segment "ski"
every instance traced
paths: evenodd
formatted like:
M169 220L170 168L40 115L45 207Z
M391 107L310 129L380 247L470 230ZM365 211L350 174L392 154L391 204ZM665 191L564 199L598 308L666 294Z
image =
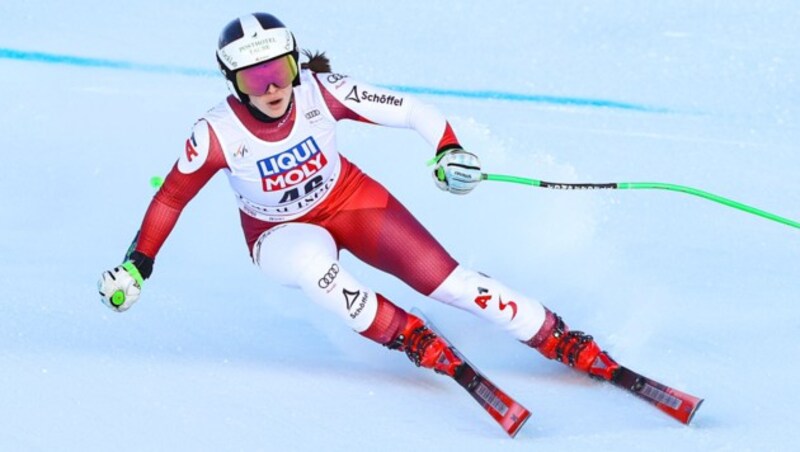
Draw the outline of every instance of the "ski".
M513 439L530 416L530 412L523 406L500 389L468 362L458 350L451 348L455 354L465 362L458 368L454 377L455 381L468 392L501 427Z
M418 309L412 309L413 313L424 320L427 326L448 344L449 348L462 363L456 369L454 375L450 376L476 400L481 407L493 418L510 437L514 438L521 428L530 417L530 412L523 406L493 383L472 364L452 344Z
M610 383L631 393L645 400L673 418L687 425L689 424L702 403L703 399L684 393L642 375L621 365L613 374Z

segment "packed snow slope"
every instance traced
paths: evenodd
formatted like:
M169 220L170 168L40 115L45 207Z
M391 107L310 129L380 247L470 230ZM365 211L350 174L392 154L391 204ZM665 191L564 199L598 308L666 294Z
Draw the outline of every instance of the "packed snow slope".
M800 439L797 427L800 230L685 194L661 191L554 191L487 181L469 196L457 197L436 190L424 163L433 151L412 131L342 123L340 150L394 192L463 264L487 273L545 303L574 327L588 332L621 363L706 400L691 426L683 426L631 396L547 360L476 318L430 300L345 254L341 257L354 273L403 307L422 309L477 366L533 412L533 417L513 441L452 381L411 365L403 355L369 343L295 291L268 282L249 261L233 197L223 176L216 177L188 207L160 255L139 303L124 315L111 312L100 303L95 284L100 272L119 263L152 196L149 178L166 173L181 151L193 122L228 93L213 59L218 31L233 17L260 9L274 13L291 27L303 48L328 51L335 71L419 96L447 114L465 147L481 156L485 171L567 182L669 182L698 188L800 220L799 134L800 8L795 0L497 2L253 2L29 0L0 4L0 158L2 162L0 240L0 451L537 450L793 450Z

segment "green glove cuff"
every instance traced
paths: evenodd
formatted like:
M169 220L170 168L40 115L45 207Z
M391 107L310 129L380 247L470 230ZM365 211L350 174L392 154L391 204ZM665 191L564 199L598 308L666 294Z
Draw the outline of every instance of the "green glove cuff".
M432 166L438 164L441 159L450 151L456 149L462 149L460 148L452 148L444 151L438 154L434 157L427 161L426 164L428 166Z
M140 289L143 285L143 278L137 267L133 263L132 261L126 261L120 266L124 269L131 275L136 282Z

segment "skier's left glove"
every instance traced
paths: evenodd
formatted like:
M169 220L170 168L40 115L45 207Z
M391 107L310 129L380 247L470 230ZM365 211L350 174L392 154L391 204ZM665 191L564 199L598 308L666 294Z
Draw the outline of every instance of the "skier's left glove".
M433 177L437 187L442 190L461 195L466 194L473 190L481 180L481 167L480 162L477 156L469 152L459 148L454 148L446 151L439 157L433 171Z

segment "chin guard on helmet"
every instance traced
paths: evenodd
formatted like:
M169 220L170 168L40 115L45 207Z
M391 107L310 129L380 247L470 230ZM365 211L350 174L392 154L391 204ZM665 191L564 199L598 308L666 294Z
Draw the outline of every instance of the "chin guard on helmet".
M237 18L226 25L220 34L216 53L217 61L221 71L225 77L232 92L242 103L248 104L250 98L238 88L236 81L236 73L241 70L255 65L289 55L294 59L295 65L299 68L299 53L295 38L291 32L281 21L271 14L263 13L254 13ZM298 86L300 82L299 73L292 82L292 86Z

